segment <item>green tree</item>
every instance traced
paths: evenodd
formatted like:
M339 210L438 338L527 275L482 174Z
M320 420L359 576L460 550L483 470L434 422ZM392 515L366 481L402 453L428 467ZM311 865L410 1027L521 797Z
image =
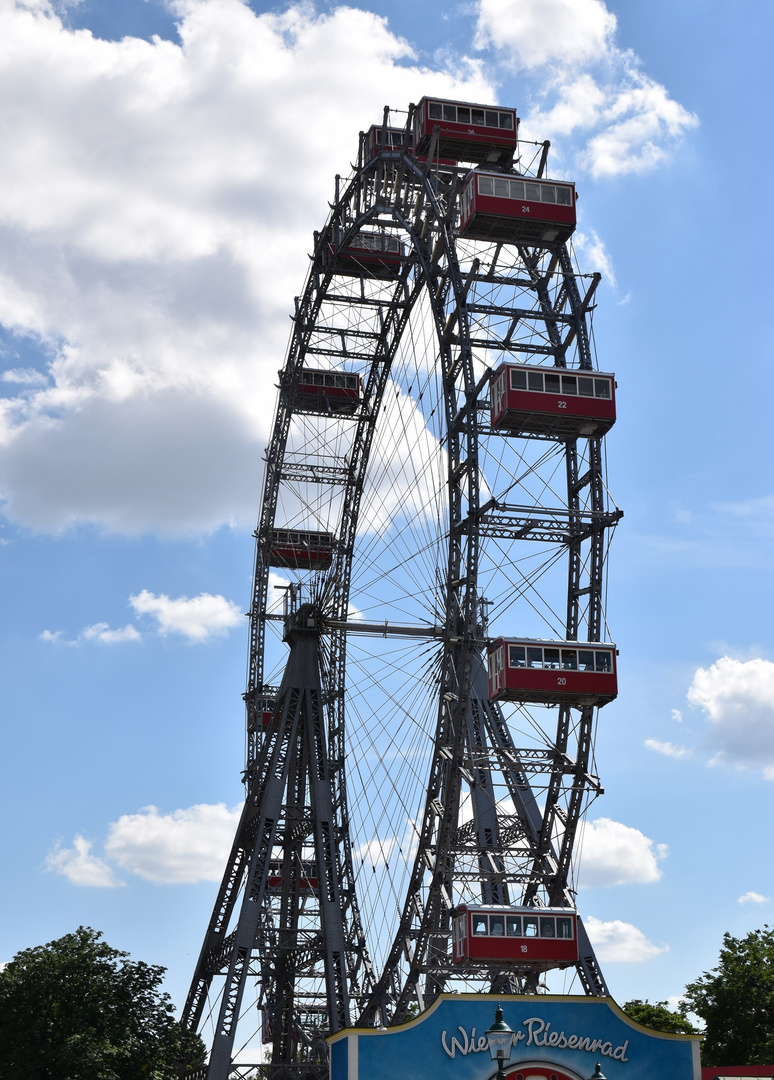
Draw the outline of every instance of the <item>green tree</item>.
M170 1080L183 1074L182 1069L203 1062L204 1048L199 1037L179 1028L169 995L159 990L165 968L127 960L128 954L114 949L101 940L102 934L81 926L76 931L48 944L19 952L0 974L0 1076L6 1080Z
M774 930L766 926L739 939L725 933L717 967L686 986L684 998L687 1009L701 1017L706 1026L702 1051L703 1065L758 1065L774 1063Z
M698 1034L697 1029L690 1023L682 1010L674 1011L669 1009L667 1001L660 1001L652 1003L647 999L634 999L625 1003L622 1007L623 1011L633 1020L651 1029L663 1032L691 1034Z

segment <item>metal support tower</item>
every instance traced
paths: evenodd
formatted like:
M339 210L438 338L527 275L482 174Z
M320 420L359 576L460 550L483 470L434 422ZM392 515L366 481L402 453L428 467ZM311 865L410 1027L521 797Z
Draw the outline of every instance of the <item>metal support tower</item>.
M213 1037L207 1080L224 1080L231 1075L236 1031L250 972L257 974L264 989L262 1007L275 1065L293 1065L292 1075L316 1077L326 1069L324 1036L350 1025L346 947L344 936L345 908L342 902L340 856L335 844L336 833L319 664L318 613L312 604L302 604L287 616L285 634L290 650L275 710L264 740L184 1013L192 1026L198 1025L213 976L226 973ZM235 928L227 937L223 934L237 901L237 890L244 881ZM279 920L268 899L273 892L278 902Z

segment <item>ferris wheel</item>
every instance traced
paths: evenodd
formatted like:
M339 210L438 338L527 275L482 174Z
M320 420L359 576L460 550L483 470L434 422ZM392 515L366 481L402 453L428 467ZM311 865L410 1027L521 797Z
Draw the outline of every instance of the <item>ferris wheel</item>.
M621 515L607 493L603 437L615 420L615 377L596 366L589 326L599 275L579 272L569 244L575 225L575 186L546 176L548 144L519 143L516 110L423 98L400 127L390 116L361 136L357 164L346 182L338 177L330 217L314 239L310 273L295 306L266 465L256 548L247 690L247 798L182 1019L212 1046L206 1080L253 1076L261 1045L269 1044L274 1075L325 1074L324 1036L347 1026L400 1024L446 990L536 993L554 968L574 977L581 992L605 995L606 987L574 902L574 843L581 814L601 790L593 761L596 711L616 695L616 655L603 615L609 537Z

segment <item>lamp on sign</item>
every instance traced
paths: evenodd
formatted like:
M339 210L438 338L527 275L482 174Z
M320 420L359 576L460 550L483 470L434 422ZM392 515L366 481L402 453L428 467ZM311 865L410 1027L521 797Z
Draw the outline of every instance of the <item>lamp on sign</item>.
M504 1064L510 1057L513 1038L513 1030L504 1022L502 1008L498 1005L496 1011L494 1024L486 1032L491 1059L496 1060L498 1065L497 1080L505 1080Z

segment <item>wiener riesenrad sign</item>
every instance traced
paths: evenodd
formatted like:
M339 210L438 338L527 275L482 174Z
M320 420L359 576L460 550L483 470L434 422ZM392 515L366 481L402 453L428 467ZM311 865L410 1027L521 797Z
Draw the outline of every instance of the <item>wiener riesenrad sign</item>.
M346 1030L330 1038L332 1080L497 1080L602 1080L700 1080L699 1038L653 1032L631 1021L610 998L538 996L442 995L429 1010L405 1025L384 1030Z

